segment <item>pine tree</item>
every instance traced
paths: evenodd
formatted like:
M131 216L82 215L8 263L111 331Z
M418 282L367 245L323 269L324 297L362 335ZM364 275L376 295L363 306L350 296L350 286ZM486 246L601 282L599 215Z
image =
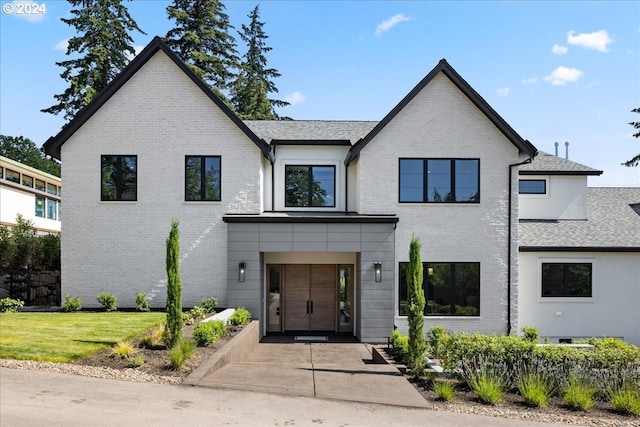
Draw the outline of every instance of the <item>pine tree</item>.
M421 242L413 235L410 243L409 262L406 273L408 294L408 305L409 343L409 367L413 375L418 376L422 374L425 366L426 344L423 331L424 325L424 316L425 298L423 288L423 268L420 255L421 247Z
M289 106L288 102L268 98L268 93L277 93L278 91L272 79L279 77L280 73L276 69L267 68L267 60L265 54L273 49L266 45L267 36L263 29L264 23L259 20L259 4L248 15L250 22L249 26L242 24L239 34L241 39L247 44L247 50L243 57L238 77L234 83L232 101L234 107L239 117L243 119L266 120L271 120L280 118L275 111L275 107Z
M219 0L174 0L172 5L167 7L167 12L170 20L175 20L175 27L166 33L165 42L195 74L208 84L221 99L228 103L225 95L230 89L231 83L234 79L238 61L235 39L229 32L233 28L226 13L224 4Z
M60 76L71 85L61 94L53 96L59 103L41 111L57 115L63 111L67 120L72 119L78 111L90 103L127 64L135 54L132 38L128 32L135 31L145 34L131 17L121 0L68 0L74 8L71 12L72 18L60 18L63 22L75 28L78 35L69 39L66 55L78 54L78 57L55 63L64 69Z
M180 250L178 220L173 219L169 236L166 242L166 268L168 280L167 289L166 314L167 318L167 325L164 334L164 340L168 347L172 348L181 340L183 323L182 314L181 281L179 273L179 264Z
M621 164L628 167L634 167L640 164L640 154L638 154L626 162ZM636 138L640 138L640 121L633 121L628 123L634 128L636 132L632 136ZM640 113L640 108L635 108L630 112Z

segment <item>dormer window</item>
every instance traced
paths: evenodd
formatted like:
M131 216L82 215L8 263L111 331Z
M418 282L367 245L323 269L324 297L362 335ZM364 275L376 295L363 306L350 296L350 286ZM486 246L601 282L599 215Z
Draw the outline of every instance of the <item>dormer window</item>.
M285 207L335 207L336 203L335 199L336 169L334 165L287 165L285 168Z

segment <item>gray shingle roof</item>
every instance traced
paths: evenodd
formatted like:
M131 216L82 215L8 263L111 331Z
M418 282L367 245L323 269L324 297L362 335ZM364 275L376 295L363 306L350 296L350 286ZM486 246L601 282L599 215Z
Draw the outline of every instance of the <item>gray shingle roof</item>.
M567 159L544 152L540 151L538 155L531 163L520 166L519 171L521 175L558 174L565 175L601 175L602 171L581 164Z
M558 250L562 249L591 250L598 249L603 250L640 251L640 213L635 210L633 205L640 203L640 187L627 188L619 187L594 187L588 189L588 220L531 221L523 220L519 225L519 240L520 250Z
M311 120L280 120L276 121L266 120L245 120L244 123L257 135L268 143L274 140L307 141L324 141L347 140L353 144L370 132L378 122L374 121L333 121Z

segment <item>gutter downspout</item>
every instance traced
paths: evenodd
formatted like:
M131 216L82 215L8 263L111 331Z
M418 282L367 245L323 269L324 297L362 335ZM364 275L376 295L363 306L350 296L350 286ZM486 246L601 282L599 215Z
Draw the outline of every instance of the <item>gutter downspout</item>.
M272 151L272 158L270 159L271 167L271 181L272 185L271 194L271 212L275 212L275 181L274 183L275 177L275 163L276 147L274 144Z
M508 177L509 175L508 206L508 253L507 251L508 259L507 284L507 335L511 335L512 324L511 323L511 311L512 304L511 300L512 288L512 264L511 260L512 256L512 195L512 176L513 167L518 167L532 162L534 158L530 157L522 162L511 164L510 163Z

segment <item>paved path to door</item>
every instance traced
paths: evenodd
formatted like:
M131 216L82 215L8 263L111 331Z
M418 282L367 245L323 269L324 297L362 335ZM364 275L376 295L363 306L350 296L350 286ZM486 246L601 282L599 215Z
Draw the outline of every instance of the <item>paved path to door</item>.
M426 401L396 368L387 364L373 364L369 347L361 343L259 343L246 362L229 364L215 372L198 380L195 385L199 386L252 391L368 403L375 403L422 408L427 407Z

